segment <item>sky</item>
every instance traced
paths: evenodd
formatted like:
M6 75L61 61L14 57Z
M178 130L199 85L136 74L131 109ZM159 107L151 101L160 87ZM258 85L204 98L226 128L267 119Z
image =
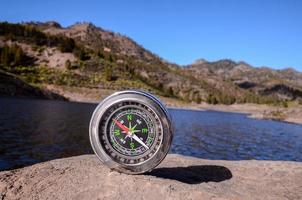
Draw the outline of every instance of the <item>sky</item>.
M254 66L266 66L278 69L291 67L302 72L302 1L298 0L184 0L150 0L146 1L140 0L109 0L105 1L99 0L74 0L70 1L58 0L47 1L35 0L12 0L6 1L2 0L0 10L0 21L16 22L29 21L46 21L55 20L65 27L78 22L91 22L99 27L126 35L133 39L144 47L168 61L182 65L189 64L200 58L210 61L215 61L221 59L231 59L235 61L244 61Z

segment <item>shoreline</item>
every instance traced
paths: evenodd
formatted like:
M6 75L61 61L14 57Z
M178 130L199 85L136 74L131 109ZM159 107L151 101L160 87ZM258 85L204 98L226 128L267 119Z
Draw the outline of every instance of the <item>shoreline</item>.
M240 104L224 105L220 104L215 105L204 103L196 104L198 103L185 102L178 99L167 97L157 96L168 108L172 108L192 110L196 110L205 111L205 110L227 112L247 114L251 118L270 120L279 121L296 124L302 125L302 105L289 106L288 108L281 107L262 104ZM91 89L76 87L72 87L49 85L43 85L46 89L59 94L69 99L69 101L91 103L99 103L103 99L109 95L117 91L118 90L104 89Z
M284 107L262 104L250 104L252 103L240 104L225 105L219 104L214 105L212 104L208 104L203 102L199 104L191 102L185 102L181 100L175 98L159 96L157 96L168 108L178 109L205 111L207 110L214 111L235 113L246 114L250 118L278 121L302 125L302 105L290 105L286 108ZM56 94L64 98L70 102L89 103L93 103L98 104L102 99L119 90L108 89L86 88L79 87L75 87L52 85L37 85L37 88ZM19 98L16 95L15 98ZM23 98L26 96L22 96ZM37 99L38 97L34 98Z
M141 175L128 175L112 171L102 164L95 155L84 155L53 160L14 170L0 172L0 199L111 199L147 199L188 199L286 199L302 199L302 194L299 189L302 184L302 163L289 161L270 161L250 160L236 161L214 160L209 160L172 154L168 154L162 163L152 171Z

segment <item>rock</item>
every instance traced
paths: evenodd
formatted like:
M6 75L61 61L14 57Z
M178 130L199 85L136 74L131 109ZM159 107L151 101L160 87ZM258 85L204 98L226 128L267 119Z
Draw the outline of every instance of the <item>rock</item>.
M208 160L169 154L162 164L152 171L143 175L129 175L123 174L113 171L102 165L98 159L93 155L86 155L54 160L15 170L0 172L0 199L121 199L125 200L144 199L232 199L302 199L302 164L298 162L270 161L230 161Z

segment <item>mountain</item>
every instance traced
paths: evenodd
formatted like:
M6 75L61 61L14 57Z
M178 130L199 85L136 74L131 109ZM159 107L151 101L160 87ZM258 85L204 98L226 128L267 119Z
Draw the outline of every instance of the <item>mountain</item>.
M69 27L62 27L58 22L31 22L19 24L15 24L4 22L0 23L0 68L4 71L12 74L28 84L42 87L49 85L87 88L87 90L100 88L115 89L140 88L161 95L199 103L203 101L214 104L219 103L229 104L250 102L259 103L282 103L286 101L300 101L302 97L302 74L292 69L276 70L268 68L255 68L243 62L235 62L231 60L222 60L215 62L211 62L201 59L188 66L180 66L166 61L144 48L128 37L97 27L90 23L77 23Z
M217 81L221 83L224 82L230 82L229 88L230 87L243 89L245 91L249 91L259 96L273 97L280 100L295 100L301 98L302 80L302 73L298 72L293 69L275 70L265 67L255 68L244 62L235 62L231 60L222 60L215 62L196 62L191 65L186 66L186 70L190 71L197 77L205 77L205 79L212 79Z

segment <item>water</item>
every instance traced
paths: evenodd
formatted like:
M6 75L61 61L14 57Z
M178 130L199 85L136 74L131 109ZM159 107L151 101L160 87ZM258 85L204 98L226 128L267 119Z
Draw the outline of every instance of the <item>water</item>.
M253 159L264 160L275 160L302 161L302 126L287 123L264 120L251 119L242 114L208 111L198 111L174 109L169 109L170 113L172 117L175 131L171 152L186 155L208 159L239 160ZM96 104L89 104L42 100L36 100L5 98L0 98L0 170L13 169L52 159L60 158L92 153L89 141L88 132L89 121Z

